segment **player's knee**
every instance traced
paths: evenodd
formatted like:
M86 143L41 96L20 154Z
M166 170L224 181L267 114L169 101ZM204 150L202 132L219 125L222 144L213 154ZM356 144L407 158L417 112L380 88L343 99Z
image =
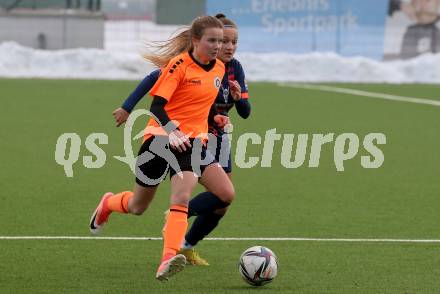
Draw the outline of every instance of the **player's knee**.
M218 194L219 198L228 205L232 203L235 197L235 191L232 185L230 186L224 187Z

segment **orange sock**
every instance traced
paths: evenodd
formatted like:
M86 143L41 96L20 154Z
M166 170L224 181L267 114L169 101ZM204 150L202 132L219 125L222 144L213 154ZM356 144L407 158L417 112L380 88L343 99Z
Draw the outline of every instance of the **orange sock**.
M187 229L188 223L187 219L188 215L188 208L183 206L175 205L171 205L170 210L164 230L163 235L164 239L163 256L168 255L175 255L179 251Z
M112 196L108 199L108 206L109 210L118 212L123 213L128 213L128 204L129 200L134 194L133 192L129 191L125 191L119 193Z

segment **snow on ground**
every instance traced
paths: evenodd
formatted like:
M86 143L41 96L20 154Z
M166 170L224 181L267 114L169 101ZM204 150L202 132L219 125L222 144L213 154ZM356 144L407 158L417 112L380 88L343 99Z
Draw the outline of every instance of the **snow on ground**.
M382 62L360 57L346 58L333 53L314 53L299 55L284 53L259 54L242 52L236 56L243 65L248 81L300 82L375 82L398 83L440 83L440 54L434 55L429 54L410 60L402 61ZM0 77L33 77L56 78L107 79L139 80L154 68L144 60L139 53L123 53L123 51L117 51L94 49L75 49L52 51L38 50L21 46L13 42L2 42L0 46Z

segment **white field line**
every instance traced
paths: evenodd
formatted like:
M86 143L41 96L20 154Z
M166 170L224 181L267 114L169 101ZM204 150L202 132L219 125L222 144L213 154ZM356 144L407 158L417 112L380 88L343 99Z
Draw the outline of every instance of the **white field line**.
M357 238L310 238L288 237L251 237L247 238L231 237L226 237L222 238L209 238L203 239L209 241L303 241L326 242L357 242L396 243L440 243L440 239L379 239ZM123 240L146 241L156 241L163 239L160 237L104 237L82 236L0 236L0 240Z
M440 100L425 99L421 98L409 97L381 93L371 92L359 90L344 88L329 86L314 84L285 83L278 83L279 86L297 88L313 90L317 90L331 92L346 94L361 96L372 98L388 100L403 102L407 102L421 104L425 104L433 106L440 106Z

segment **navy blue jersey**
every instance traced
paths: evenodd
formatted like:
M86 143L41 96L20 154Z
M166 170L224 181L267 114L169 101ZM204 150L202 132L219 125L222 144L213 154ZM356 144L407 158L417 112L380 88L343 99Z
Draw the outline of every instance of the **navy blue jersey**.
M219 92L211 110L211 115L209 119L209 131L214 134L222 134L223 130L217 126L213 119L213 115L218 114L229 115L229 111L235 106L239 115L243 118L247 118L250 113L250 105L248 101L248 90L243 69L240 62L236 59L232 59L231 61L225 64L225 72ZM234 100L230 93L229 81L233 80L236 80L239 84L241 88L241 99L237 101Z
M222 114L227 115L229 111L235 104L234 98L230 95L229 82L231 80L235 80L239 83L242 90L242 99L248 99L248 91L247 86L245 80L245 75L242 67L239 61L235 59L233 59L225 65L225 76L223 77L222 84L219 91L218 95L215 101L214 105L216 112Z

